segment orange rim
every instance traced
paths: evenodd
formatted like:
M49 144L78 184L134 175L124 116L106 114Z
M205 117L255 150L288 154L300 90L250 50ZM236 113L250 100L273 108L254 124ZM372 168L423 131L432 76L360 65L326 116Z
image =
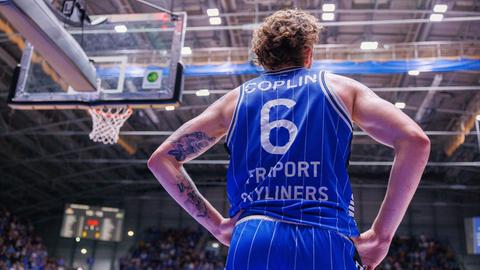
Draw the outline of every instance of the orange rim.
M118 108L116 108L116 113L106 112L104 110L105 107L101 107L103 108L96 108L90 109L88 110L94 114L102 116L100 117L109 118L124 118L128 117L132 114L133 110L131 107L126 107L126 109L124 112L120 113L117 113L121 110L125 108L124 107Z

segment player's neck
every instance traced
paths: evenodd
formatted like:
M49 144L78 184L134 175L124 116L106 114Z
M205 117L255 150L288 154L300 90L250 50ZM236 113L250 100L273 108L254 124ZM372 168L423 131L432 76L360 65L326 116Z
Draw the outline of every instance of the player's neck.
M306 66L298 65L284 65L282 66L274 68L276 69L267 70L267 72L272 73L281 71L290 69L299 68L307 68Z

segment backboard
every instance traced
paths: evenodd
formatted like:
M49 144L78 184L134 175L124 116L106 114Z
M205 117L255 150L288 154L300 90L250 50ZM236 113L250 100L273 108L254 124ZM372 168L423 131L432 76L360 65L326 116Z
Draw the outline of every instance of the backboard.
M15 79L9 97L9 106L18 109L87 109L92 107L115 106L129 106L133 108L160 108L169 105L178 105L183 87L182 68L180 63L181 53L185 33L186 13L177 13L174 18L165 13L151 13L149 14L128 14L92 16L92 21L98 20L104 22L100 24L78 28L64 26L68 33L76 40L95 67L96 73L97 90L93 92L73 88L47 63L48 55L42 55L34 46L27 42L24 49L20 65L16 70Z

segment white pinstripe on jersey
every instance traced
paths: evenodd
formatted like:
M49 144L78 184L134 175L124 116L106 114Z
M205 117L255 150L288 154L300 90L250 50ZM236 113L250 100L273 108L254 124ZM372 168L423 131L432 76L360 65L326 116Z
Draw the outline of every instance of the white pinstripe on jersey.
M349 204L351 200L351 190L346 166L348 162L352 128L350 118L344 105L332 89L329 89L324 81L325 72L296 68L270 74L265 74L244 84L243 93L235 113L236 117L229 134L227 146L231 154L231 161L227 174L227 188L231 204L230 215L235 215L241 208L246 209L241 216L256 215L265 215L281 220L317 226L342 232L348 235L358 234L353 218L349 213ZM286 149L279 152L265 151L265 145L280 149ZM264 105L270 106L264 110ZM233 183L239 186L235 189ZM295 128L290 130L289 125Z

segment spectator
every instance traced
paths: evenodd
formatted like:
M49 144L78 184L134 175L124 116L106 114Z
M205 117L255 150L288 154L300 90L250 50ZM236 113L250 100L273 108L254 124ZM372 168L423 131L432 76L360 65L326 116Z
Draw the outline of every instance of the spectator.
M48 258L48 253L40 237L34 235L33 225L27 223L21 222L6 209L0 209L0 270L64 270L63 266L59 266L56 262Z
M130 250L130 254L120 260L120 270L171 270L175 269L182 270L223 270L224 266L225 258L208 249L203 246L198 253L195 252L196 246L201 236L200 232L188 230L169 230L161 232L156 232L159 236L155 239L147 242L141 241L134 247ZM395 237L393 241L388 255L383 262L377 269L380 270L459 270L461 269L452 250L439 242L422 235L419 237Z
M202 235L201 231L195 231L187 229L177 230L159 231L157 239L146 242L141 241L134 247L130 251L128 255L120 260L120 270L212 270L223 270L225 258L206 251L202 247L200 253L195 251ZM154 232L152 229L150 232Z
M427 238L424 234L419 237L395 237L393 241L388 254L384 261L377 269L382 270L460 270L460 266L456 260L453 251L446 246L435 240Z

